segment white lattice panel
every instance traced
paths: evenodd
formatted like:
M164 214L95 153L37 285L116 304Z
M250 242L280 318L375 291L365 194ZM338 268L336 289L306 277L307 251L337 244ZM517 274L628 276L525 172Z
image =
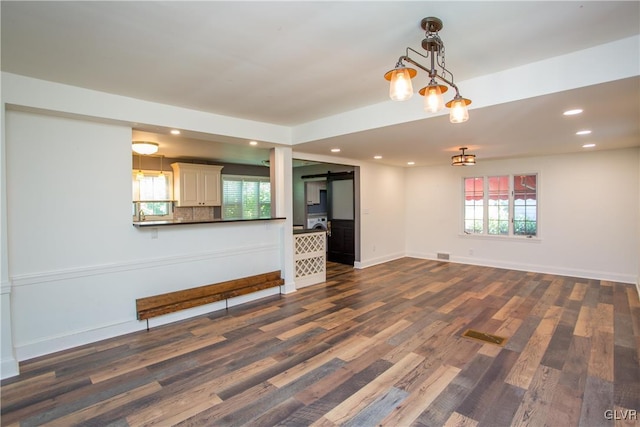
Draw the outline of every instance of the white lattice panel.
M295 255L308 254L316 252L324 252L325 248L325 233L309 233L305 234L296 235L295 242Z
M294 245L295 277L296 287L298 288L326 281L326 234L323 230L318 232L304 233L294 235Z
M324 257L320 256L321 257L308 258L296 260L295 266L296 268L296 278L303 277L316 274L321 273L325 271L325 261Z

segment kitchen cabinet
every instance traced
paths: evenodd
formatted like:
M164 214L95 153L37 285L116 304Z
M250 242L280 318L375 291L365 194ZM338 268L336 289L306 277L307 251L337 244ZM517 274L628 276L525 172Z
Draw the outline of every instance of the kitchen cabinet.
M307 205L316 205L321 203L320 195L320 190L326 190L326 181L310 181L306 183L306 189Z
M184 163L173 163L171 166L174 172L174 195L177 207L221 206L221 174L222 166L207 165Z

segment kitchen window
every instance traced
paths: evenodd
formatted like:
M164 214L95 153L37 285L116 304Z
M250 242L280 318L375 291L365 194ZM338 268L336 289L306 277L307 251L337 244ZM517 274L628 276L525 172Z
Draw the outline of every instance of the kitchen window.
M519 174L511 175L472 177L464 178L464 210L463 229L465 234L505 236L524 236L531 237L537 235L538 213L537 193L538 183L537 174Z
M222 219L250 219L271 218L271 208L270 179L266 177L223 175L222 176Z
M173 218L173 176L172 172L165 172L145 170L143 171L134 170L132 174L133 210L133 214L134 220L167 220Z

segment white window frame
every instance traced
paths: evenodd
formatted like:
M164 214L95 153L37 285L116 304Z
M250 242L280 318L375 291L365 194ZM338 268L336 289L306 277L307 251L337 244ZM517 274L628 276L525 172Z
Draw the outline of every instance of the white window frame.
M540 174L536 172L528 173L500 173L481 175L464 176L461 181L462 191L462 201L461 218L460 222L461 226L460 236L491 239L523 239L536 241L540 241ZM514 179L521 176L536 176L536 235L518 234L514 234L515 198ZM489 218L488 214L489 208L489 178L498 177L507 176L509 185L509 204L508 208L509 216L508 224L509 224L508 234L489 234L488 230ZM483 178L483 232L479 233L467 232L465 225L465 210L466 206L465 201L466 192L465 183L466 179L474 179L477 178Z
M173 174L171 171L147 170L134 169L132 172L132 204L133 208L132 216L135 221L143 219L146 220L172 220L174 215L173 196ZM141 171L146 176L158 177L162 174L166 177L167 185L167 199L149 200L140 200L140 183L137 179L137 174ZM169 204L168 214L164 215L154 215L150 214L140 215L140 203L155 203L157 202Z
M224 189L225 185L225 180L257 182L262 183L270 183L270 177L262 176L241 175L221 174L221 184L222 198L221 211L222 219L248 219L243 216L240 218L235 217L231 218L225 216L225 193ZM268 217L259 217L254 219L262 219L271 218L270 212ZM272 203L271 194L271 188L269 191L270 198L269 207ZM243 206L244 200L241 203L241 212L244 212ZM258 200L258 211L260 211L260 204Z

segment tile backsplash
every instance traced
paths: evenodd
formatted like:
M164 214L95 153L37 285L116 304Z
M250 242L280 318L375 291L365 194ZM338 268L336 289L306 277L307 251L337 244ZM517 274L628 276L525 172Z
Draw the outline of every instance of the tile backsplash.
M220 207L174 207L174 220L191 221L205 221L209 220L220 219L221 215L221 211Z

